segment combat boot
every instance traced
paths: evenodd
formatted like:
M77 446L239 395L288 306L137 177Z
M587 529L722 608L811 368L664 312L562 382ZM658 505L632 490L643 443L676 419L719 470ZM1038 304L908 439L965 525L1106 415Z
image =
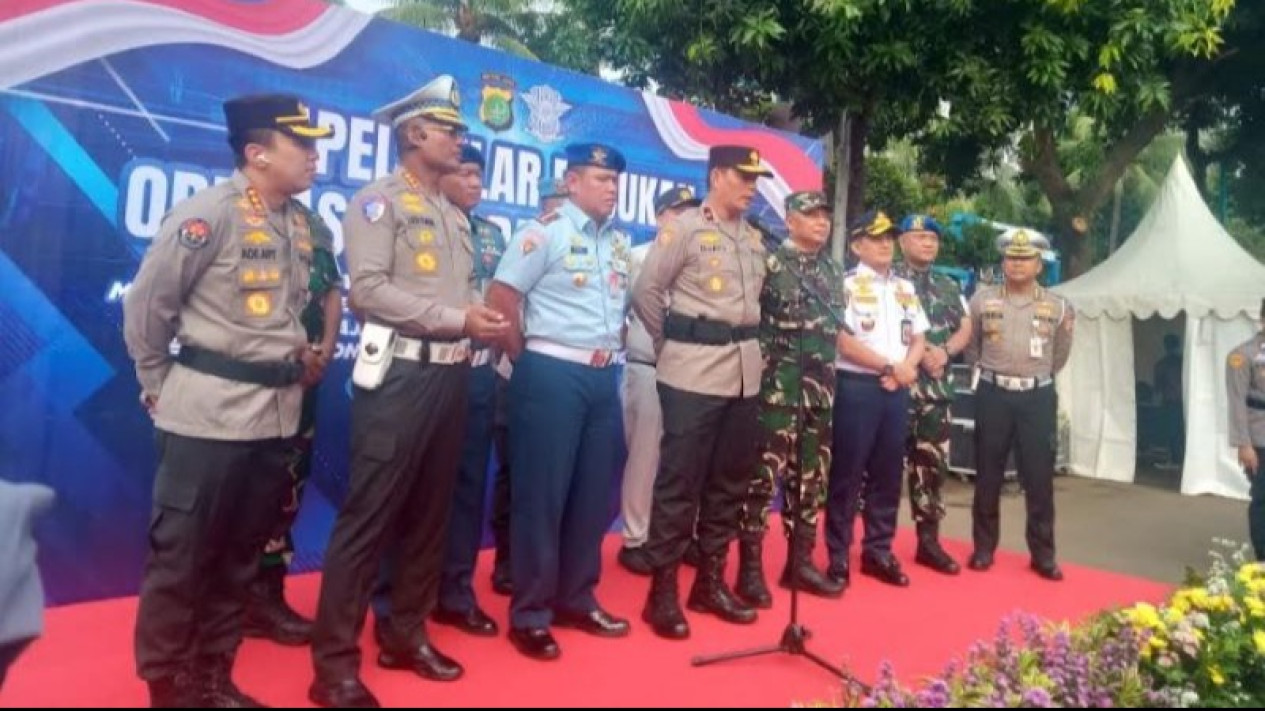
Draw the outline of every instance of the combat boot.
M959 575L961 566L942 548L938 539L939 529L938 523L934 522L917 523L918 544L915 558L915 562L938 572L949 575Z
M190 675L186 672L178 672L166 677L147 681L151 708L202 708L202 697L199 690L192 684Z
M753 624L757 619L756 611L744 603L731 592L724 580L724 549L720 553L704 555L700 561L700 567L687 602L687 607L693 611L713 614L725 621L736 624Z
M845 581L828 577L820 572L813 563L812 556L815 544L815 537L800 531L795 537L787 558L787 562L779 582L780 587L790 590L796 590L817 596L834 599L841 596L846 587Z
M761 609L768 609L772 607L772 597L767 585L762 567L763 532L752 533L748 532L742 534L739 546L740 560L735 591L736 595L751 606Z
M234 683L231 676L234 657L228 655L201 657L193 672L193 684L200 698L200 705L205 708L266 708L263 704L242 692Z
M670 640L682 640L689 637L690 631L679 601L678 576L678 566L673 564L653 570L649 594L642 613L642 619L651 626L656 635Z
M287 604L284 595L285 566L277 565L262 568L256 579L249 587L242 634L247 637L268 639L285 646L301 646L310 643L312 623L300 615Z

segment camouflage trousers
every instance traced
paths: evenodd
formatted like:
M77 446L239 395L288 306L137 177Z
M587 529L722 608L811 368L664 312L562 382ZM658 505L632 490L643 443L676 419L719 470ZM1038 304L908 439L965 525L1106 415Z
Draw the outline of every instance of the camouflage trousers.
M295 436L287 443L286 468L290 478L289 489L275 521L273 531L264 549L260 564L261 568L289 565L293 558L294 548L291 530L299 512L303 490L311 472L316 428L317 396L318 385L305 391L302 403L299 427Z
M740 532L746 534L762 534L766 531L776 484L780 482L783 494L783 512L782 521L785 534L789 537L796 522L802 526L801 535L816 536L819 509L824 505L831 460L832 414L830 409L805 408L803 463L800 462L800 444L798 437L800 409L793 407L762 405L760 416L761 431L760 458L740 513Z
M906 447L905 468L913 519L918 523L935 523L944 519L946 512L942 497L942 487L949 470L949 444L951 428L950 402L911 400L910 423Z

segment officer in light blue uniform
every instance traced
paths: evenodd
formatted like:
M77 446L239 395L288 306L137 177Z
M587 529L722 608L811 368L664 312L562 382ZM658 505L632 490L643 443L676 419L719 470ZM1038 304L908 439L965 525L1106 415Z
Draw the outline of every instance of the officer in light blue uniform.
M626 636L629 624L602 611L593 593L600 575L602 539L611 520L611 494L621 436L618 364L623 361L622 330L628 306L630 239L611 224L625 158L614 148L596 144L568 145L566 179L569 197L558 210L527 223L513 238L498 269L487 300L513 314L524 313L524 327L512 331L504 347L515 361L509 392L509 412L512 497L511 534L512 603L510 639L522 654L539 659L554 659L561 653L549 630L550 625L572 627L601 637Z

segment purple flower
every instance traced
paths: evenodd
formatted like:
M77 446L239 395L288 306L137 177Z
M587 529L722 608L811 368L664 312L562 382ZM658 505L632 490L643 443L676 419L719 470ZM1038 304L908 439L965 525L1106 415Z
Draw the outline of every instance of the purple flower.
M1021 703L1024 708L1052 708L1052 699L1047 691L1038 687L1027 689L1023 694Z

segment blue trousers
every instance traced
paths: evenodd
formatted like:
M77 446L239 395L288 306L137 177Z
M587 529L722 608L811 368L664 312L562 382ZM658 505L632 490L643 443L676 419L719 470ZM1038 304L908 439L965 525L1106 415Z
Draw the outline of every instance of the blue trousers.
M511 542L512 594L510 624L517 629L549 626L555 610L582 613L598 608L594 590L600 576L602 540L612 520L611 497L618 464L618 447L622 437L617 368L592 368L528 351L517 360L509 388L509 426L512 489Z
M883 389L878 378L839 371L834 405L833 458L828 485L826 536L831 567L837 568L847 563L852 542L855 517L859 505L864 502L862 555L869 558L881 559L891 554L891 546L895 533L901 494L903 462L908 426L909 394L904 387L890 392Z
M446 554L441 581L438 605L441 609L464 613L475 607L476 601L472 586L472 579L482 542L485 504L491 446L497 375L490 364L471 370L465 436L449 521Z

